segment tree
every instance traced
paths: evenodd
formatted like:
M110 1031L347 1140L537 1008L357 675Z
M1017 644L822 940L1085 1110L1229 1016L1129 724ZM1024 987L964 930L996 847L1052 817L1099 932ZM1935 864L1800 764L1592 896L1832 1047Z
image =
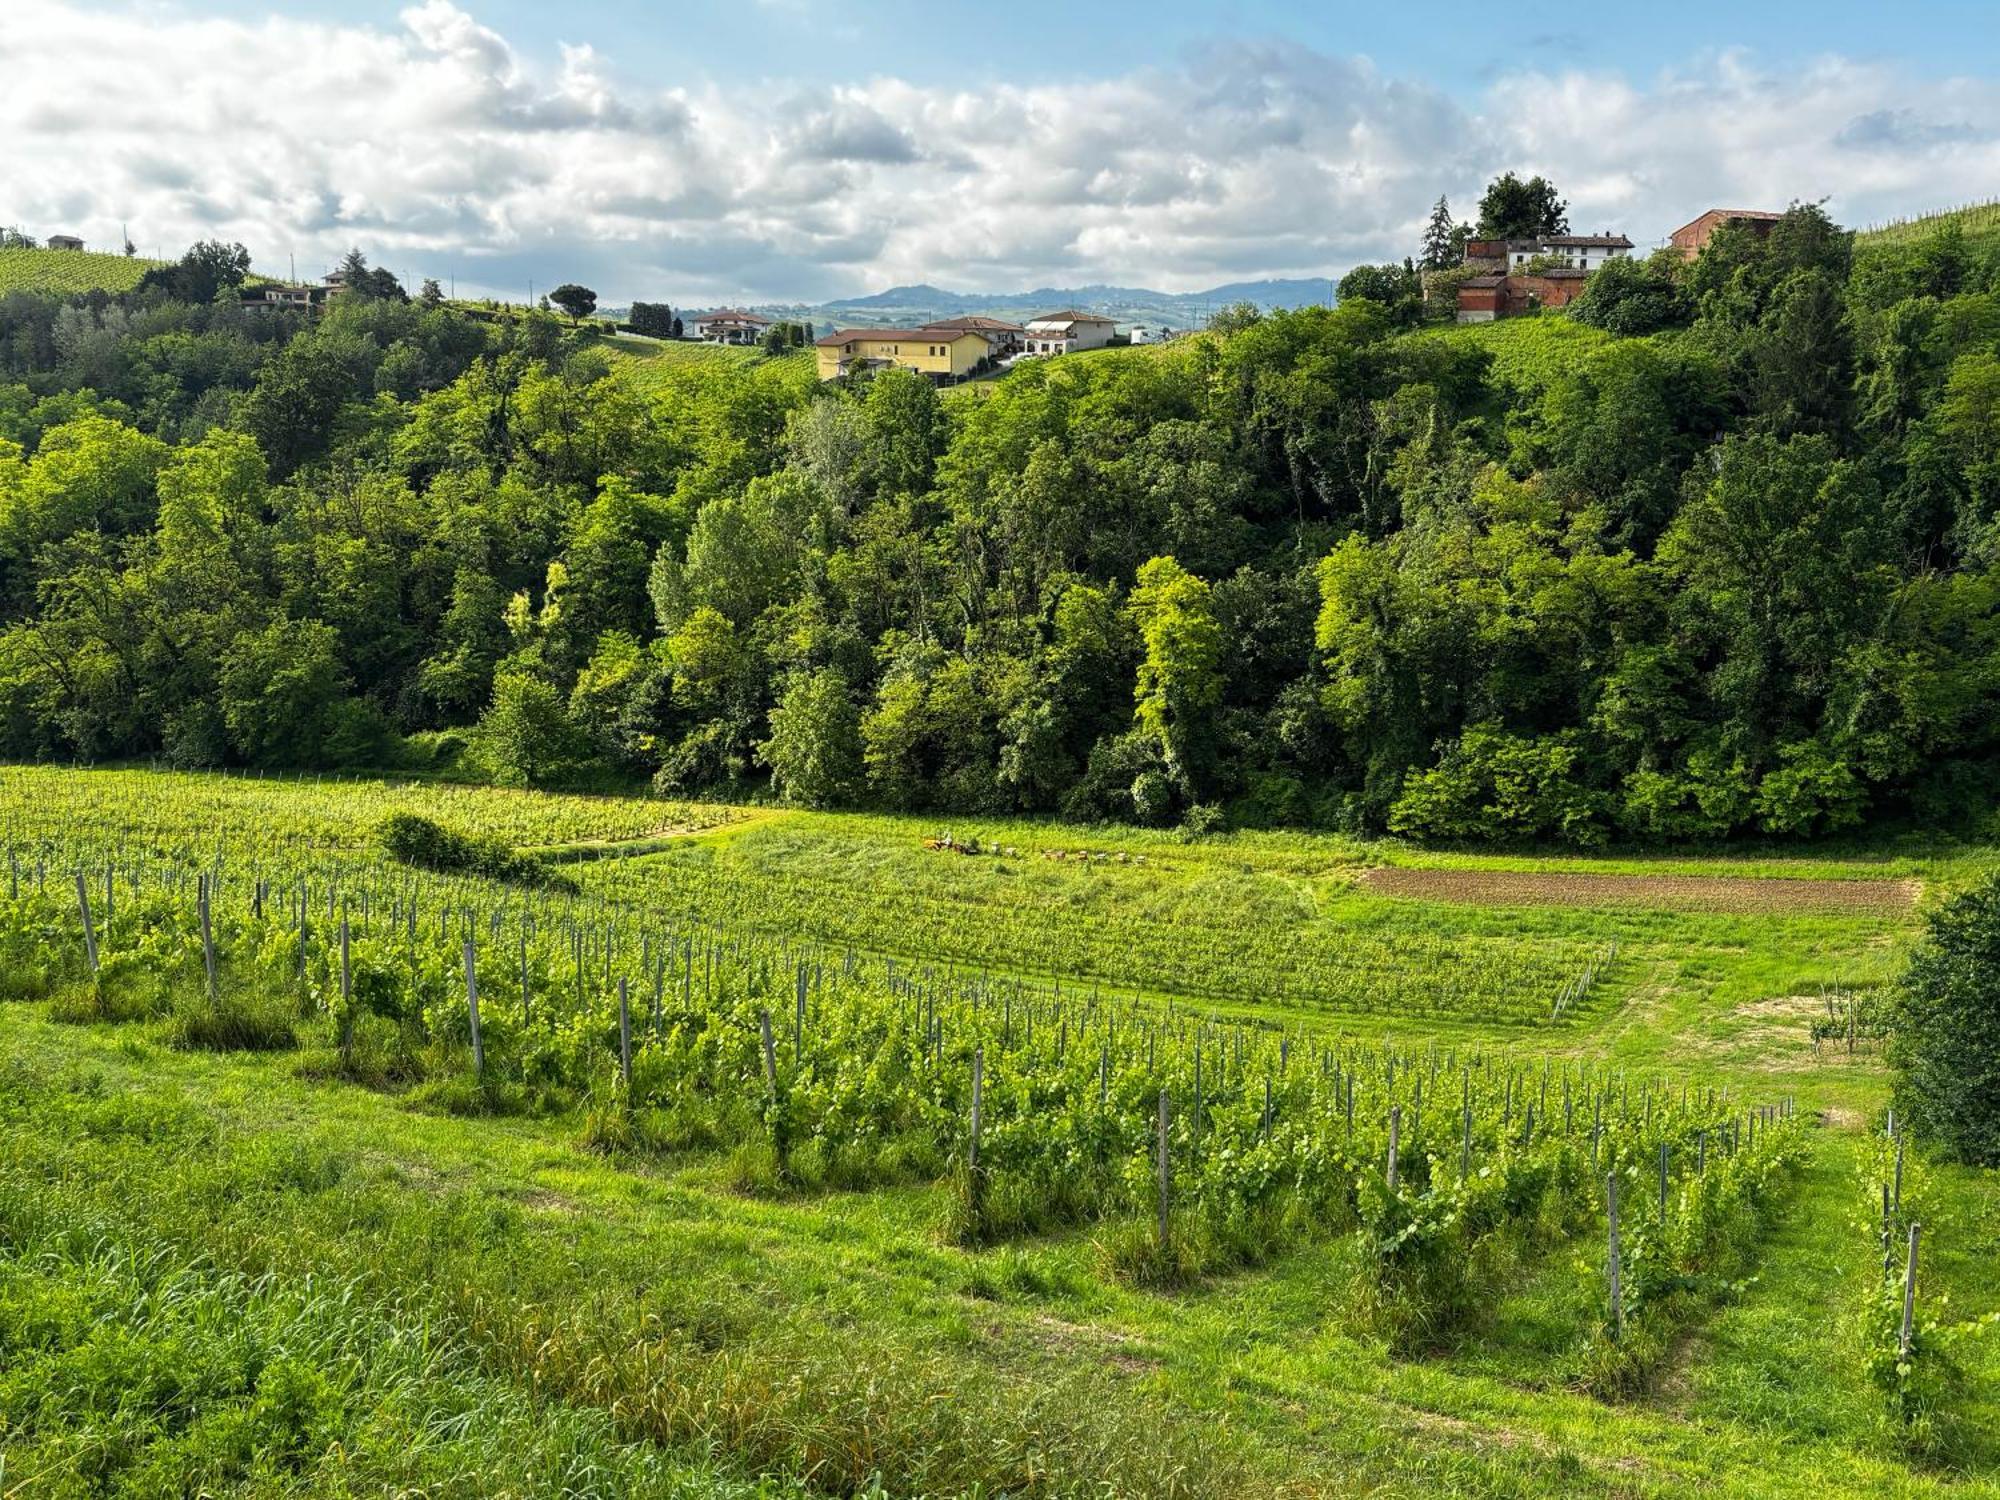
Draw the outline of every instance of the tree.
M758 759L772 770L773 786L786 801L817 807L833 806L852 799L864 784L860 714L844 677L835 669L825 668L798 676L770 714L771 736L755 745Z
M1413 264L1407 260L1401 264L1363 265L1350 270L1339 282L1337 292L1340 302L1366 298L1384 307L1398 324L1409 325L1419 320L1422 314L1423 284Z
M427 307L439 307L444 301L443 289L436 278L424 278L418 299Z
M1926 932L1893 990L1888 1058L1897 1073L1894 1089L1897 1114L1919 1141L1953 1159L1973 1165L2000 1166L2000 877L1991 877L1955 897L1929 915Z
M324 763L336 707L345 692L337 656L338 635L321 621L279 619L260 631L240 636L222 657L220 680L222 713L233 747L254 765L310 766Z
M1689 312L1680 295L1675 276L1683 262L1677 251L1669 250L1645 260L1617 256L1607 261L1588 279L1581 295L1569 306L1569 315L1579 321L1625 337L1644 335L1686 320Z
M564 283L549 293L549 300L570 317L573 326L579 324L581 319L593 313L597 305L597 295L592 289L571 283Z
M1568 233L1567 206L1551 183L1539 175L1524 181L1510 170L1490 184L1481 200L1478 237L1482 239L1531 238Z
M673 313L668 304L634 301L630 308L628 323L633 332L657 338L669 338L675 336Z
M247 277L251 262L250 252L241 244L202 240L190 247L176 263L150 268L140 280L140 290L157 289L176 301L199 306L214 301L219 294L236 291Z
M1447 270L1459 265L1463 258L1464 235L1460 233L1453 220L1447 198L1442 194L1435 204L1425 232L1418 267L1427 272Z
M362 251L358 247L350 249L336 269L345 295L360 301L407 302L407 294L400 281L385 268L370 268Z
M1223 639L1213 611L1209 584L1185 571L1173 557L1153 557L1139 569L1130 607L1143 648L1135 689L1136 724L1159 742L1170 774L1188 801L1195 801L1211 749L1210 715L1222 696Z
M543 679L521 671L496 676L491 703L478 724L477 741L501 785L540 786L572 769L581 757L581 738L557 689Z

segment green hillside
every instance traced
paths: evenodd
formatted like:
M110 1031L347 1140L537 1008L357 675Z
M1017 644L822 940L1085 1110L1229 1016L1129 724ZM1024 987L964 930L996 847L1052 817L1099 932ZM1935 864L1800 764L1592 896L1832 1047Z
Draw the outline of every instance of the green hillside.
M1909 219L1895 220L1861 231L1856 238L1862 244L1899 244L1920 240L1942 229L1956 228L1969 240L1983 240L2000 236L2000 199L1941 211Z
M32 249L0 249L0 295L20 291L74 294L98 291L121 293L133 290L148 270L163 262L107 253Z

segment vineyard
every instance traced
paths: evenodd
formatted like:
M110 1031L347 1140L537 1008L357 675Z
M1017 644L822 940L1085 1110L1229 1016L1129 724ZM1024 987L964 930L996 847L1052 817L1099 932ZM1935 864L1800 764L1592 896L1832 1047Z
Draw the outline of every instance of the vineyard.
M16 292L34 292L70 295L99 291L118 293L133 291L147 271L162 262L101 252L0 248L0 295Z
M64 1473L67 1495L246 1482L270 1452L317 1481L338 1433L371 1490L468 1468L582 1493L777 1493L1274 1494L1348 1489L1668 1493L1693 1482L1777 1493L1840 1472L1853 1493L1991 1463L1996 1296L1978 1270L2000 1235L2000 1192L1917 1161L1879 1107L1878 1073L1852 1022L1908 907L1888 900L1780 915L1456 905L1368 892L1369 848L1279 838L1203 845L1022 824L922 840L914 824L427 785L9 769L0 790L0 1132L0 1421L8 1480ZM391 812L523 849L499 881L413 867L379 832ZM1811 967L1826 981L1787 1049L1742 1027ZM1780 1371L1818 1416L1783 1418L1766 1382Z

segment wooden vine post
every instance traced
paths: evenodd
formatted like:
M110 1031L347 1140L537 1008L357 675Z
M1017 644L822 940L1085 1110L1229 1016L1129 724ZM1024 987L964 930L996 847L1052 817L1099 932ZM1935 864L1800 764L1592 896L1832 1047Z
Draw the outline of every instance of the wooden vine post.
M620 1077L622 1085L629 1095L631 1083L631 1024L627 978L621 975L618 986L620 1057Z
M203 950L207 996L211 1004L216 1000L218 988L217 959L212 928L212 904L209 877L203 874L198 881L198 907Z
M1171 1188L1171 1169L1169 1139L1170 1110L1168 1090L1161 1088L1158 1105L1157 1172L1158 1184L1158 1241L1161 1251L1165 1252L1169 1244Z
M1608 1278L1614 1340L1623 1340L1624 1316L1622 1292L1622 1271L1617 1184L1617 1172L1607 1173Z
M351 1060L355 1023L351 974L350 929L347 919L343 916L339 930L341 1017L340 1032L340 1049L344 1063Z
M79 870L74 878L81 919L87 961L94 980L99 968L99 952L86 881L83 873Z
M972 1062L968 1158L968 1167L976 1180L979 1167L979 1152L982 1121L983 1085L983 1046L975 1046Z
M1906 1362L1911 1352L1914 1329L1915 1295L1919 1252L1920 1224L1912 1221L1909 1230L1899 1341L1899 1357Z
M1388 1192L1393 1196L1397 1190L1400 1147L1401 1106L1392 1106L1389 1114L1388 1135L1388 1151L1385 1176Z
M464 975L475 1080L483 1079L483 1053L476 974L475 944L468 937L463 944Z

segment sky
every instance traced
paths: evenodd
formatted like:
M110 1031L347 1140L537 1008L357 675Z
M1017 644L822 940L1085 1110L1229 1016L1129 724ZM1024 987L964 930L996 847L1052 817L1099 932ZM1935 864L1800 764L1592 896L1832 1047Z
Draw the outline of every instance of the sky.
M270 6L235 0L0 0L0 223L115 248L123 225L145 255L213 237L244 242L263 272L319 275L352 245L411 282L433 275L462 294L521 298L567 279L593 286L607 307L638 298L687 306L829 300L916 282L991 293L1102 282L1186 292L1258 277L1337 277L1354 264L1409 255L1439 194L1470 218L1484 183L1503 169L1546 173L1566 195L1575 230L1620 229L1645 248L1708 207L1770 208L1823 199L1836 218L1856 226L2000 195L2000 50L1992 45L1992 0L1907 0L1901 5L1702 0L1511 15L1489 5L1091 0L681 0L355 0Z

